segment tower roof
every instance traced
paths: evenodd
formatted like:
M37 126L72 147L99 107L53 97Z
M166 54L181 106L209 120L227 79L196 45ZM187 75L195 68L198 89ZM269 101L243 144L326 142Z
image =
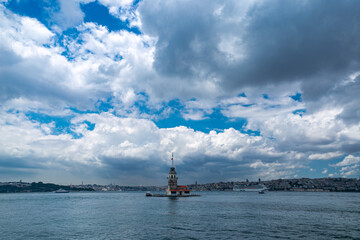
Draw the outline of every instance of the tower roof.
M170 174L176 174L175 167L171 167L169 173Z

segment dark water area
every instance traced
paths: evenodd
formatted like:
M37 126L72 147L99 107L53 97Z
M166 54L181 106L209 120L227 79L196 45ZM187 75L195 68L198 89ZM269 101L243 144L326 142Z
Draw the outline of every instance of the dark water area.
M174 200L166 198L145 198L145 192L82 192L65 194L47 193L30 193L0 194L0 239L154 239L360 239L360 193L268 192L264 194L237 192L201 192L201 197L181 198Z

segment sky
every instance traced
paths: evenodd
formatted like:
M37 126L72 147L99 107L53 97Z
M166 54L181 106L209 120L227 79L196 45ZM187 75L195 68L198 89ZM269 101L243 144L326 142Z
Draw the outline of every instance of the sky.
M178 0L0 0L0 181L40 181L67 184L88 183L130 185L166 185L172 151L180 184L226 181L265 180L284 178L360 177L360 1L334 0L302 1L252 0L202 1Z

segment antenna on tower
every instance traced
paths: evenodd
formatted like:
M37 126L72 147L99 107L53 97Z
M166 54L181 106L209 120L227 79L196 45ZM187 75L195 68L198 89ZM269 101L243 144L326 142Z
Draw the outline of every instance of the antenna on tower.
M174 168L174 160L173 162L174 153L172 151L172 159L171 157L172 164L172 168Z

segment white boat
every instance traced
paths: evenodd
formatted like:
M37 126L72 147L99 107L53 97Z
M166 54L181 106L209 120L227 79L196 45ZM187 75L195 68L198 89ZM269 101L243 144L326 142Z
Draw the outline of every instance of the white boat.
M69 191L63 189L59 189L54 192L56 193L69 193Z
M267 190L267 187L265 185L261 184L258 184L254 185L237 185L233 187L233 191L242 192L258 192Z

